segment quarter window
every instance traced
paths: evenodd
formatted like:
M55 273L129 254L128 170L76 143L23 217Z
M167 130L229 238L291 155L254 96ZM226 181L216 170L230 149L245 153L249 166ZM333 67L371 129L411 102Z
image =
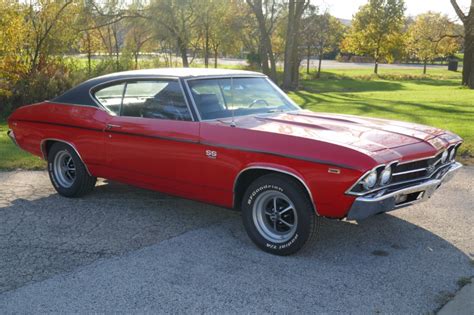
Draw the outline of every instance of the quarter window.
M132 81L112 86L107 87L96 92L95 96L101 104L117 115L132 117L188 121L192 120L189 110L187 106L178 81L172 80L144 80L142 81Z
M119 116L125 83L121 83L121 84L109 86L102 89L96 92L95 91L95 96L99 103L108 109L112 113Z

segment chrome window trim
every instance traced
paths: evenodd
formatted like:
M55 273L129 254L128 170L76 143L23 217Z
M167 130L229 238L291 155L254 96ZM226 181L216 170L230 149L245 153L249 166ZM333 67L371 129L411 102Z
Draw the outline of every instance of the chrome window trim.
M103 109L102 107L94 106L95 105L82 104L66 102L61 102L50 100L46 100L43 102L54 104L60 105L73 106L92 107L90 108L101 109L101 110Z
M207 76L203 76L183 78L186 86L186 90L188 93L197 115L200 122L217 121L232 118L230 117L219 118L209 119L202 119L199 111L192 94L192 91L187 81L199 80L212 79L228 79L237 77L238 78L263 78L281 95L294 106L297 108L286 112L291 112L295 111L302 110L300 106L298 105L283 91L271 80L265 75L256 75L241 74L239 75L225 75ZM260 115L265 113L256 113L254 114L242 115L232 116L235 117L240 117Z
M319 216L319 214L317 211L315 202L311 192L305 181L299 176L291 172L279 169L274 167L263 166L259 166L255 165L257 166L252 166L242 169L237 175L234 180L233 189L233 204L235 208L236 187L238 180L243 173L248 170L255 169L268 170L277 172L291 176L295 178L303 185L307 192L313 205L315 213Z
M194 98L192 94L191 88L190 88L188 83L188 79L184 79L185 87L186 85L186 90L188 94L192 104L197 116L198 120L201 122L203 121L200 113L195 102Z
M68 145L73 148L73 149L80 159L83 164L87 172L91 177L92 175L89 170L86 163L84 161L82 157L76 147L71 143L67 141L55 138L44 138L46 139L42 139L40 143L40 149L42 153L43 157L43 159L47 161L48 159L47 154L45 150L45 144L47 141L51 141L60 142Z
M89 88L89 97L99 106L106 111L109 115L114 116L121 116L117 115L101 104L95 97L93 91L101 87L102 86L106 86L113 83L118 82L122 82L126 85L129 81L133 81L138 80L136 81L168 80L177 81L180 87L181 91L183 97L193 122L197 121L194 116L187 99L179 76L138 76L136 77L130 77L126 78L114 79L102 82L99 83ZM167 120L174 121L169 119Z

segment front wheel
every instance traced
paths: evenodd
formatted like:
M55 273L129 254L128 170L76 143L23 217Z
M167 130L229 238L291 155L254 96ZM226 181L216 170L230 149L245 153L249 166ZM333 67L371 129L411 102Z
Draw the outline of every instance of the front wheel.
M66 197L80 197L92 191L95 186L96 178L88 174L87 169L78 155L72 147L63 143L58 142L53 144L48 153L48 171L50 179L54 187L59 194Z
M286 176L277 174L271 174L260 177L249 186L244 196L242 203L242 213L244 225L249 236L255 244L263 250L276 255L289 255L294 253L301 249L307 242L311 240L316 232L319 220L314 211L311 201L304 190L299 183Z

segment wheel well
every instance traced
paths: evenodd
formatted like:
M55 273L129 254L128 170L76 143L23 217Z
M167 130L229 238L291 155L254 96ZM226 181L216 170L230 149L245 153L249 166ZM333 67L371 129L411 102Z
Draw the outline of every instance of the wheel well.
M41 142L40 148L42 152L43 156L43 157L47 162L48 158L48 155L49 151L54 144L57 143L62 143L70 147L74 151L81 161L85 168L88 174L92 176L92 175L89 170L87 164L86 164L76 148L73 144L63 140L57 139L46 139Z
M234 186L234 209L240 209L241 204L243 196L248 186L259 177L270 174L276 174L284 176L299 185L310 199L314 208L314 202L308 189L302 181L302 179L292 174L282 171L272 169L258 168L253 168L244 171L239 174Z
M47 160L49 151L53 144L61 141L53 140L44 140L41 145L41 149L43 156L44 159Z

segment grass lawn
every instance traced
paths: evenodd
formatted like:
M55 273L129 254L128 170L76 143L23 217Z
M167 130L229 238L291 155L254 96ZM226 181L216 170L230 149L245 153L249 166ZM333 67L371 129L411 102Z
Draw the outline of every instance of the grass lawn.
M7 133L8 127L6 123L2 121L0 124L0 170L7 170L24 169L26 170L43 169L46 167L46 163L41 159L22 150L16 147L9 138L6 133Z
M322 78L318 80L306 79L301 82L304 89L297 92L290 93L291 98L304 108L314 111L340 113L385 118L424 124L449 130L459 135L465 140L460 152L464 161L471 164L474 160L474 91L459 86L461 74L438 69L429 71L429 75L424 77L411 70L390 70L382 71L377 78L372 75L369 69L335 70L323 73Z
M474 160L474 91L461 87L460 82L461 74L439 69L429 70L428 76L421 76L421 72L416 69L404 70L381 70L378 77L373 77L371 69L357 69L353 70L333 70L322 73L322 79L312 79L311 76L303 75L302 90L289 94L303 108L321 112L329 112L386 118L425 124L449 130L460 135L465 141L460 151L464 163L472 164ZM45 162L15 147L6 134L7 128L6 122L0 122L0 170L23 169L41 169L45 167Z

